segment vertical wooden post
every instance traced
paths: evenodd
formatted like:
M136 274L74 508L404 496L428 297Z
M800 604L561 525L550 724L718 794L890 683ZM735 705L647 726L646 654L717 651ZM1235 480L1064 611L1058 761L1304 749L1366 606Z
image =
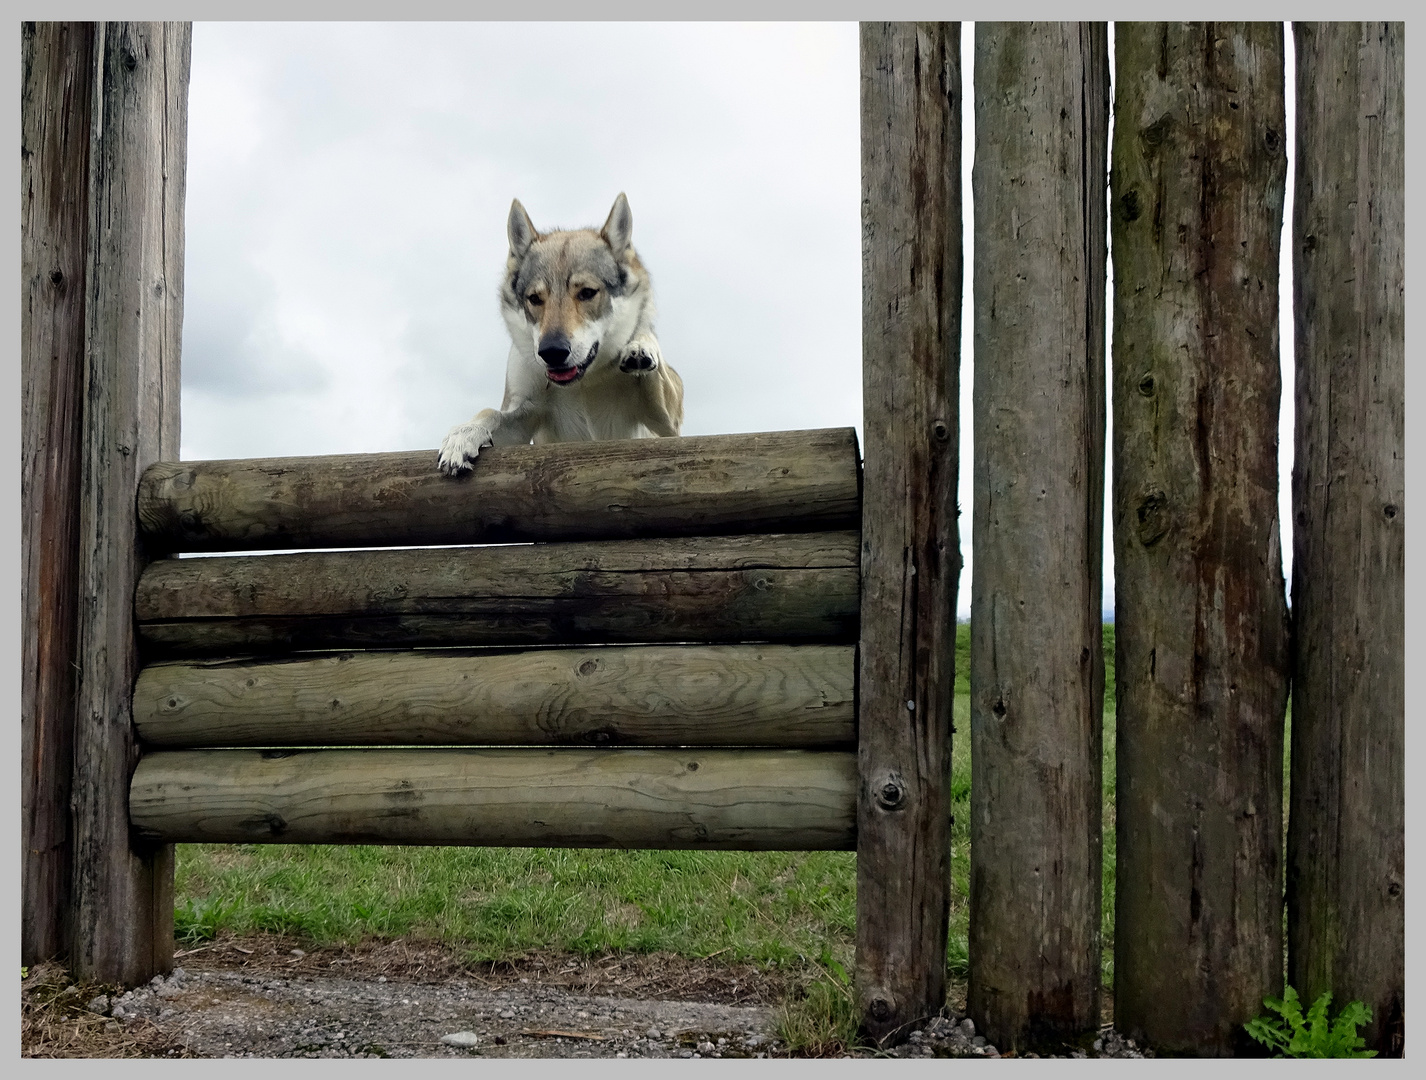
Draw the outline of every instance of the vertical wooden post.
M1298 132L1293 240L1296 344L1296 459L1293 489L1294 516L1291 807L1288 843L1289 980L1308 1002L1330 989L1336 1008L1360 998L1375 1017L1364 1036L1381 1055L1401 1056L1404 1046L1404 365L1404 27L1402 23L1294 23L1297 52Z
M1282 985L1282 741L1287 688L1287 625L1278 531L1277 431L1280 393L1277 316L1279 243L1286 169L1282 24L1118 24L1111 224L1115 268L1113 370L1117 718L1116 1023L1126 1033L1168 1053L1223 1055L1254 1048L1241 1028Z
M979 23L975 30L976 157L973 176L975 208L974 549L971 662L972 763L969 1010L978 1027L1002 1051L1064 1039L1099 1025L1101 920L1102 562L1107 139L1109 74L1106 23Z
M864 465L861 630L859 661L859 761L856 985L864 1030L875 1039L894 1041L906 1036L910 1024L943 1008L949 892L949 776L956 589L961 564L956 527L957 406L961 256L959 23L863 23L861 29L861 136L862 140Z
M134 587L143 559L139 546L135 500L138 477L151 462L178 456L187 93L191 32L189 23L98 23L91 150L83 438L81 453L78 678L73 798L75 859L73 965L78 976L132 984L172 966L172 846L145 848L130 841L127 786L138 754L129 711L138 658L133 618Z
M94 26L90 23L34 22L22 24L22 505L22 963L31 964L67 953L66 919L70 902L71 858L69 803L73 749L78 540L78 504L88 211L87 197Z

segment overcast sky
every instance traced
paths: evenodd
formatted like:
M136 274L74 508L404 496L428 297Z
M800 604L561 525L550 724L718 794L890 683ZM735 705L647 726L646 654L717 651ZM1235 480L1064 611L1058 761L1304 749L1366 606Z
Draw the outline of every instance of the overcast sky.
M189 121L182 438L184 459L435 449L448 428L501 399L508 342L495 297L507 250L505 222L511 197L520 197L539 229L601 225L617 193L627 192L634 218L633 241L654 280L660 343L686 386L685 435L857 425L861 414L861 330L858 36L856 24L198 23L194 23ZM967 312L962 350L961 546L966 560L956 606L969 614L971 321ZM964 190L969 200L973 117L965 111ZM1105 608L1112 611L1112 561L1106 541ZM971 23L963 31L964 71L971 77ZM1281 445L1287 482L1292 444L1289 425ZM966 204L966 283L970 282L970 207ZM1282 322L1284 355L1291 356L1291 319ZM1284 518L1283 552L1291 552L1290 523Z

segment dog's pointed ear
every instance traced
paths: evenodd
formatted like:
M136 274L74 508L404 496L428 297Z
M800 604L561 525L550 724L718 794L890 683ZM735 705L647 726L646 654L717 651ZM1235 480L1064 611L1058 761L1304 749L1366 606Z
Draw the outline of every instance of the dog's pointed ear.
M511 254L517 258L523 257L538 236L536 229L523 206L518 199L513 199L507 224L507 230Z
M625 193L621 192L616 199L608 217L599 234L608 244L616 258L621 257L630 244L632 228L632 216Z

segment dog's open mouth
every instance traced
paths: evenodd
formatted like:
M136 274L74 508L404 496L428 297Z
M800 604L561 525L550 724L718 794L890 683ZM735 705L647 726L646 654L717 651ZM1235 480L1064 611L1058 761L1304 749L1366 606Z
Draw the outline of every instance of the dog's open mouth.
M549 380L558 384L570 384L581 378L598 353L599 342L595 342L582 362L561 368L547 368L546 373Z

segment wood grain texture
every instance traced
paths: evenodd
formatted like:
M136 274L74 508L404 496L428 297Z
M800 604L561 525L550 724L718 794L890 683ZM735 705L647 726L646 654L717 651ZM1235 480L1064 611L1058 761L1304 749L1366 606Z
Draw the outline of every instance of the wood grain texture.
M860 33L863 263L863 387L865 448L860 667L856 995L864 1031L880 1041L904 1039L911 1023L943 1008L949 892L949 775L956 588L961 565L956 527L958 357L961 279L959 23L862 23Z
M127 811L128 780L139 755L130 717L131 691L139 667L133 617L133 591L142 565L134 501L139 476L146 465L178 453L187 95L191 31L187 23L101 23L96 30L96 69L90 157L83 440L81 454L78 664L73 802L75 856L73 969L76 977L132 985L170 967L173 948L172 853L161 846L131 844Z
M810 534L619 541L393 551L359 551L160 560L150 565L138 585L136 605L142 639L155 655L217 655L298 649L430 645L485 645L764 640L853 641L857 632L858 578L857 533Z
M855 754L788 750L548 750L528 749L386 749L289 751L211 750L164 751L146 755L135 770L130 801L133 824L141 836L170 842L446 844L454 845L735 850L815 850L851 848L855 843Z
M1100 1025L1101 964L1102 559L1107 137L1109 69L1105 23L977 23L975 30L976 157L973 176L975 215L974 549L994 556L975 560L973 573L970 705L972 743L969 1012L981 1033L1001 1051L1062 1042Z
M79 544L78 523L90 133L94 67L93 23L22 23L21 180L22 303L21 312L21 503L22 599L21 756L22 850L21 963L29 965L67 953L67 920L71 897L72 851L69 814L74 728L74 693Z
M1118 24L1111 219L1114 265L1114 530L1116 582L1117 816L1115 1015L1119 1029L1165 1053L1216 1056L1254 1049L1242 1028L1282 986L1282 777L1288 634L1278 526L1278 265L1286 164L1282 24Z
M1296 378L1294 509L1291 807L1288 846L1289 981L1307 1001L1330 989L1336 1007L1362 999L1375 1018L1362 1034L1383 1057L1404 1053L1405 850L1404 428L1405 306L1404 24L1398 23L1294 23L1297 48L1298 144L1293 235Z
M198 551L484 543L839 529L859 526L858 456L854 429L840 429L485 448L469 474L453 479L436 471L436 451L211 462L162 462L146 471L139 493L139 516L150 542L173 550Z
M150 665L140 673L134 696L134 721L143 742L155 747L184 747L514 744L753 746L848 749L855 746L854 648L850 646L731 645L611 647L499 652L352 652L283 661L231 660Z

